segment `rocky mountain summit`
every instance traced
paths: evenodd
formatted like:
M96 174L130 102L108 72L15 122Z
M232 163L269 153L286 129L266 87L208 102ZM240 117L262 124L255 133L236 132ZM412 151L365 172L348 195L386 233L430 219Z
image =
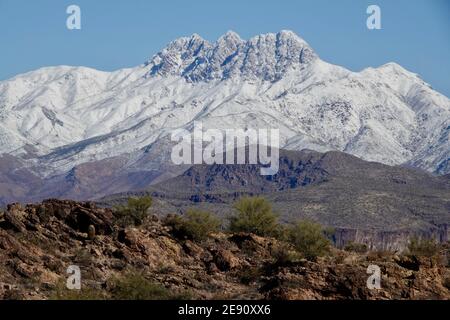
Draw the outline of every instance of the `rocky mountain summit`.
M171 43L163 50L145 64L151 67L148 75L153 76L157 75L168 76L181 76L192 82L219 80L224 80L235 77L242 77L246 79L260 79L273 82L279 80L289 71L306 66L318 57L311 47L302 39L291 31L284 30L276 34L270 33L257 36L247 41L242 40L239 35L234 32L230 31L221 37L213 44L203 39L199 35L195 34L190 37L185 37L178 39Z
M296 262L282 263L276 259L274 253L279 245L278 240L241 233L237 234L215 233L202 243L174 237L171 228L156 216L151 216L141 227L121 228L114 223L111 209L98 208L92 203L80 203L69 201L49 200L39 204L23 206L16 204L10 205L0 216L0 299L46 299L58 297L55 293L67 279L66 269L70 264L79 266L82 273L82 288L104 293L107 299L115 278L123 276L129 270L137 270L147 279L164 289L176 293L184 293L190 299L419 299L450 299L449 282L450 272L446 258L449 252L444 246L439 257L427 258L380 252L363 254L352 253L335 249L332 255L312 261L302 259ZM372 264L379 265L382 274L381 289L371 290L367 288L367 267Z

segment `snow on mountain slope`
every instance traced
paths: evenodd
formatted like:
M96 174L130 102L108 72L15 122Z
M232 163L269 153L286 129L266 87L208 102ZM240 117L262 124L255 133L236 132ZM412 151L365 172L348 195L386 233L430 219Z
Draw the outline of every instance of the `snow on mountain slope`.
M58 67L44 68L0 82L0 152L25 159L38 175L46 176L64 173L81 164L119 156L128 158L125 168L152 168L159 163L145 163L143 159L161 163L167 160L170 141L167 137L173 129L184 127L190 129L193 121L202 121L204 128L280 128L282 141L281 146L290 149L341 150L371 160L393 165L406 163L442 174L450 172L450 100L432 89L416 75L393 63L376 68L369 68L357 73L322 61L306 42L291 31L282 31L276 34L259 35L247 41L243 40L234 32L229 32L212 44L197 35L177 39L143 65L110 73L81 67ZM149 157L148 152L157 152L159 156Z

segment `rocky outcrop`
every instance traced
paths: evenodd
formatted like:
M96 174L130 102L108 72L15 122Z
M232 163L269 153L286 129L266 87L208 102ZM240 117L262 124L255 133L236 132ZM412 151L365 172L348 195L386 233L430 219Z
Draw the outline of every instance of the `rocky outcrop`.
M334 249L331 257L321 258L314 262L303 260L281 264L276 262L274 251L281 246L277 240L248 234L213 234L207 240L200 243L174 237L170 228L155 216L151 216L140 228L124 228L116 227L111 209L97 208L93 203L79 203L71 201L47 200L40 204L23 206L11 204L4 213L0 213L0 299L47 299L52 297L57 287L66 280L68 266L79 265L82 275L82 288L92 288L107 291L111 279L119 277L132 269L141 272L149 279L164 286L172 292L190 292L193 299L427 299L450 299L450 291L446 286L450 277L446 252L435 258L422 258L383 253L356 254ZM376 264L381 270L381 289L367 289L367 267ZM97 232L88 234L94 228Z

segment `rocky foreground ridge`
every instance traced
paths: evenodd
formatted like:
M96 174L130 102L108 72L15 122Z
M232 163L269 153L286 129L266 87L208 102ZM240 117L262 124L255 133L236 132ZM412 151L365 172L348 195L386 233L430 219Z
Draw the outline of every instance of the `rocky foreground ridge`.
M199 243L174 237L170 228L156 215L152 216L139 228L121 228L114 224L112 209L98 208L92 203L79 203L71 201L47 200L40 204L22 206L17 204L9 205L6 211L0 214L0 299L47 299L55 297L55 293L67 277L66 270L69 265L78 265L81 269L83 290L88 288L102 292L108 298L112 279L119 278L131 270L138 271L147 279L191 299L450 299L449 285L450 271L447 257L449 253L448 247L444 246L440 255L432 258L417 257L383 252L355 253L334 249L329 257L319 258L315 261L300 260L294 263L281 263L274 258L274 253L281 244L275 239L259 237L251 234L213 234L206 240ZM368 289L366 285L368 265L379 265L382 274L381 289ZM88 234L93 225L96 231L95 236Z

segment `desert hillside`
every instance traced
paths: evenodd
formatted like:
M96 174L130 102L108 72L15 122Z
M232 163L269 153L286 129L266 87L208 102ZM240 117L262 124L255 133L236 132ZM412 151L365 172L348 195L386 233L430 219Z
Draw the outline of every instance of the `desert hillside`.
M123 226L112 209L98 208L94 203L79 203L71 201L49 200L40 204L26 205L9 205L6 211L0 214L0 299L282 299L450 299L450 271L447 258L449 246L443 245L431 255L420 255L386 252L371 252L355 244L341 251L331 246L327 254L311 258L306 257L279 238L258 236L250 233L215 232L206 234L201 239L182 234L174 216L160 218L151 213L137 225ZM82 291L72 291L65 288L66 272L69 265L78 265L81 270ZM381 271L381 289L368 289L366 283L369 276L367 269L369 265L378 265Z

